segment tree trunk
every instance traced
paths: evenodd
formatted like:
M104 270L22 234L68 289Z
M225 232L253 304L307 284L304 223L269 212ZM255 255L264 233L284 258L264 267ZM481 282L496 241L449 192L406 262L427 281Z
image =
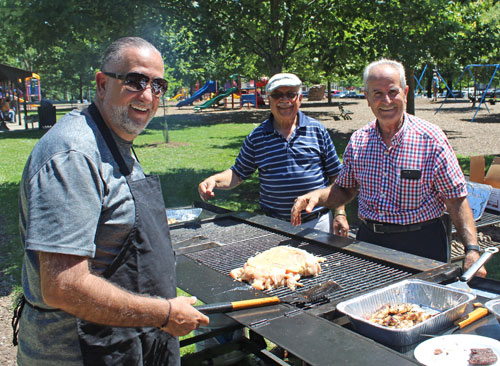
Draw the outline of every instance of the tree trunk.
M282 47L281 40L279 36L281 34L280 29L280 0L270 0L270 21L272 33L270 37L271 49L268 55L269 59L269 68L271 76L277 73L281 73L283 65L282 51Z
M80 98L79 98L81 103L83 103L83 86L82 77L83 76L79 75L79 86Z
M410 114L415 114L415 86L414 73L413 69L409 70L411 69L406 68L405 73L406 71L407 84L409 88L407 96L407 105L406 112Z
M332 101L331 90L331 82L329 79L327 82L327 92L328 104L330 105Z

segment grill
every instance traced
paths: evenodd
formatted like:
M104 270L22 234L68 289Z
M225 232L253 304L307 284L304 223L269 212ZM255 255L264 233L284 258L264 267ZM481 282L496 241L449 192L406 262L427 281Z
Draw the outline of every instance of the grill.
M326 296L331 301L338 300L387 283L404 279L412 275L412 273L351 255L339 252L332 253L332 249L292 239L286 236L270 232L266 230L252 227L247 224L236 224L233 229L217 231L208 229L219 239L233 240L233 243L225 242L222 246L185 255L188 257L224 275L229 276L230 271L238 267L242 267L248 258L278 245L287 245L299 248L317 256L325 257L325 262L321 265L322 271L318 276L301 278L300 282L303 286L298 292L306 291L314 286L325 282L330 279L334 279L342 288ZM286 287L281 287L276 289L262 291L268 295L282 297L293 294L291 290ZM254 237L238 241L235 237L236 232L239 237L242 233L255 235ZM209 233L205 231L204 235Z
M475 222L476 228L480 228L500 223L500 214L490 209L486 209L480 219ZM455 246L451 246L451 261L458 261L463 259L465 254L463 249L461 246L457 248ZM491 246L495 246L495 243L483 243L479 242L478 244L484 249ZM451 223L451 219L449 225L451 226L450 230L452 234L456 232L456 228Z
M345 321L335 307L340 301L407 278L418 278L434 282L450 281L462 272L458 267L390 250L366 243L329 235L309 229L294 228L285 222L265 216L250 216L243 213L227 213L206 218L194 223L175 224L171 228L171 235L174 248L192 248L178 257L177 264L178 287L208 303L249 299L254 297L275 296L283 298L294 293L286 287L260 292L245 283L234 281L229 274L234 268L241 267L249 257L278 245L287 245L300 248L325 259L319 276L302 278L299 282L303 285L296 292L303 292L328 280L335 280L342 288L327 295L329 301L302 308L296 308L288 304L282 304L233 312L229 316L255 333L286 349L310 365L345 364L346 359L356 364L368 364L403 365L416 363L405 355L391 350L347 329ZM266 351L245 339L243 347L262 356ZM200 364L199 358L191 364Z
M478 228L495 224L500 223L500 215L499 213L489 209L486 209L480 219L475 222L476 227ZM455 227L452 224L452 230L451 228L452 233L455 233L456 231Z

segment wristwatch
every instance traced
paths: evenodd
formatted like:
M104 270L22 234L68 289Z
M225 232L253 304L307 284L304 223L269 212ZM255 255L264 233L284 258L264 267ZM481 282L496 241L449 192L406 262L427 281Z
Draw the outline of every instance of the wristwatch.
M336 210L335 211L334 217L335 215L335 217L341 215L346 216L346 211L343 209L338 209Z
M465 253L470 252L468 251L474 250L480 253L482 252L481 247L478 245L471 244L467 244L466 246L465 244Z

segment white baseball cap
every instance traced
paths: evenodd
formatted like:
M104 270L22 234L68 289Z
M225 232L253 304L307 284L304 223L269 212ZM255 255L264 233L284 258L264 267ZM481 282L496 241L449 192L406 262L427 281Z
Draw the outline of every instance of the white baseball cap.
M301 80L295 75L291 73L279 73L272 76L269 80L266 86L266 92L269 93L276 89L280 87L300 87L302 84Z

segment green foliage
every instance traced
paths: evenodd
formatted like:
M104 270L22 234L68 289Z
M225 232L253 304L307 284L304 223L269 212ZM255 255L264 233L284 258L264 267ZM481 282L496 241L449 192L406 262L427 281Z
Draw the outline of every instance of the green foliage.
M53 99L88 99L102 52L112 40L125 35L137 35L149 40L160 49L168 66L165 74L174 92L181 86L192 86L197 81L224 80L234 73L253 79L283 70L297 73L307 83L318 83L327 80L344 80L352 76L359 76L363 67L369 62L380 57L388 57L403 61L409 71L421 69L424 64L438 65L448 79L454 79L467 63L497 63L500 43L500 4L494 0L457 1L439 0L381 0L377 1L351 0L214 0L210 1L156 0L145 2L122 0L118 7L116 1L64 0L44 1L0 0L2 14L0 48L3 62L41 74L44 96Z

